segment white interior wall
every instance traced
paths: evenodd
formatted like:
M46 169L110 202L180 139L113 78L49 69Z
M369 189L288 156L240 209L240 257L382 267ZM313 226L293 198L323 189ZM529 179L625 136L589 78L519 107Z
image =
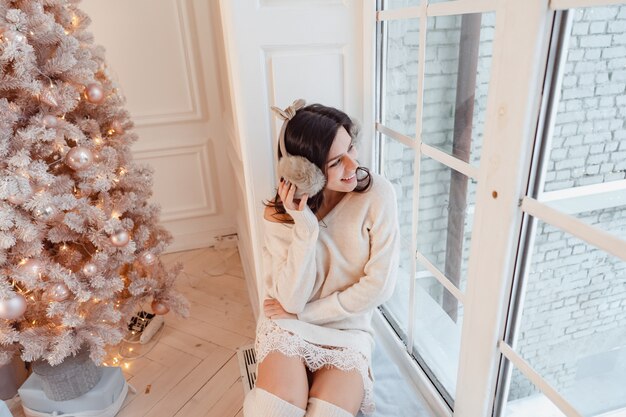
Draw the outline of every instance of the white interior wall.
M162 206L162 223L175 237L174 243L168 248L171 252L213 245L216 236L232 233L237 230L236 193L232 192L237 187L229 157L228 125L232 126L228 98L220 73L222 42L215 28L219 21L214 2L195 0L159 0L158 7L152 0L111 0L104 2L97 0L84 0L80 7L88 13L92 20L89 30L94 34L96 43L105 46L107 63L116 75L127 100L127 107L134 120L139 140L133 147L135 159L155 167L153 199Z

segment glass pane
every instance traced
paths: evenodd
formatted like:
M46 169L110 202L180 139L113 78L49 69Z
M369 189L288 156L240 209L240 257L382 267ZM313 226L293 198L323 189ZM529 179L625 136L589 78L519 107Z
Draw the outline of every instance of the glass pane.
M464 161L478 165L482 143L492 56L492 44L495 27L495 13L469 14L459 16L445 16L429 17L426 38L424 92L422 130L422 142L435 146Z
M532 367L584 416L594 416L611 411L626 408L626 263L548 224L538 221L526 286L518 340L515 349ZM509 399L525 398L536 394L536 389L514 378Z
M503 417L527 417L531 416L542 417L566 417L544 394L540 392L536 386L525 377L517 368L513 368L512 375L512 383L507 402L505 403ZM519 391L521 389L525 389L528 395L517 397L511 394Z
M401 245L400 266L394 294L384 307L391 317L396 322L397 330L405 336L408 328L410 283L411 266L414 261L414 255L411 250L412 236L412 220L414 161L415 150L383 135L382 136L383 160L382 173L394 186L397 198L398 214L401 238Z
M429 372L450 397L454 400L456 386L461 334L463 318L463 307L460 302L456 303L453 314L456 318L451 318L449 306L445 305L447 298L453 298L452 294L424 268L418 265L416 277L415 302L415 337L413 351L418 360Z
M386 10L402 8L418 6L420 5L420 0L385 0L384 3L384 10Z
M562 80L562 86L555 120L549 161L545 178L545 192L626 179L626 173L626 85L626 5L577 9L573 11L574 15Z
M454 285L464 291L466 284L467 271L476 192L476 182L462 174L428 157L423 157L421 161L417 245L417 249L435 266L451 280Z
M384 81L382 124L409 137L415 138L417 97L418 52L419 32L419 19L409 19L405 20L392 20L385 23L387 30L387 44Z

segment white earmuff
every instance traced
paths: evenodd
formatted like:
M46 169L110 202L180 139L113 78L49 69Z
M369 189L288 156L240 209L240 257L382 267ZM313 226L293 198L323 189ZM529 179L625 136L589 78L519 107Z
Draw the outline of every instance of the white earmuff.
M284 110L273 107L272 108L284 121L279 136L279 145L282 156L278 162L278 175L296 186L296 190L294 198L300 198L305 194L311 197L319 193L323 188L326 182L326 178L320 168L306 158L289 154L286 149L284 136L287 124L300 108L304 107L305 101L301 99L297 99L291 106Z

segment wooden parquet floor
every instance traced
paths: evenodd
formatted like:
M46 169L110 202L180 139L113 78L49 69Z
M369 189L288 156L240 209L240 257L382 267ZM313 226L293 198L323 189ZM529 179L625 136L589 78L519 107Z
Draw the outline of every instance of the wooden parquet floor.
M177 287L191 302L191 315L186 320L168 313L165 317L165 326L149 345L138 345L138 359L128 360L116 356L128 382L136 389L136 394L129 393L117 417L202 417L242 417L243 389L235 348L254 342L255 324L238 253L234 248L220 252L211 248L207 248L164 255L160 258L167 264L183 262L185 272L179 277ZM18 398L7 402L15 417L24 417ZM114 356L120 350L116 348L110 352Z

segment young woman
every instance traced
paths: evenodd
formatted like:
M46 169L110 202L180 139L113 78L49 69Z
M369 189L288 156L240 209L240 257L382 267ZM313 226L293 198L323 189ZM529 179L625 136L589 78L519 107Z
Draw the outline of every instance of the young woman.
M355 126L348 116L337 109L316 104L304 107L304 101L298 100L285 110L273 108L284 120L279 139L279 171L281 178L276 195L265 208L264 286L260 289L263 311L258 321L255 347L259 364L256 386L244 399L244 417L344 417L355 416L359 410L366 414L374 412L371 358L374 343L371 322L374 309L392 295L398 263L399 239L395 194L391 185L386 179L359 166L354 142L357 135Z

